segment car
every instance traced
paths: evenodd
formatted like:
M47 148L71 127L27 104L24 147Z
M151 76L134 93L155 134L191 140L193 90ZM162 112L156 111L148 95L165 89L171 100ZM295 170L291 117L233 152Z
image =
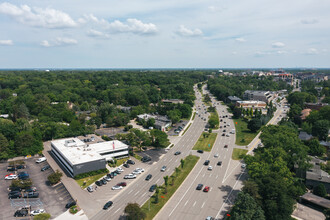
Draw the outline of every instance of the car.
M7 168L7 172L13 172L17 171L17 168L15 167L10 166L8 167Z
M229 134L226 134L226 137L229 137Z
M128 161L127 159L127 163L133 165L136 163L134 161L129 159Z
M220 166L222 165L222 161L218 161L217 165Z
M198 184L196 188L196 190L201 190L203 188L203 184Z
M111 173L108 173L107 176L108 178L109 176L112 180L114 177L115 176Z
M213 156L216 158L220 157L219 156L219 154L217 153Z
M225 136L225 133L223 133L222 136Z
M203 190L203 192L208 192L210 189L210 187L206 186L205 186Z
M38 198L39 197L39 193L37 192L27 192L29 193L24 193L24 196L22 197L27 198Z
M108 182L112 181L111 180L111 178L106 175L106 176L103 177L104 180Z
M122 186L116 185L111 188L113 190L119 190L123 188Z
M244 168L246 167L246 164L242 164L241 167Z
M28 192L36 192L37 190L37 188L35 187L31 187L27 188L23 191Z
M93 192L94 190L93 186L88 186L87 188L88 192Z
M10 180L17 179L17 175L13 174L9 174L5 176L5 180Z
M120 167L119 167L115 170L122 172L124 172L124 170Z
M17 164L16 169L25 169L27 167L25 165L21 164L19 165L18 166Z
M175 155L180 155L181 153L182 152L178 151L173 154Z
M228 148L228 145L224 145L224 148Z
M46 212L45 211L44 209L39 209L31 211L30 215L33 216L38 215Z
M165 172L167 167L166 166L162 166L161 171L164 172Z
M125 163L122 165L126 168L129 168L130 167L129 164Z
M223 132L226 132L226 129L224 129Z
M133 170L132 174L137 175L142 173L142 171L138 170Z
M145 171L143 168L137 168L134 170L138 171L142 172L141 173Z
M101 179L100 182L102 182L103 185L106 185L107 183L108 182L104 179Z
M18 210L14 213L14 217L23 217L28 215L28 210L22 209L23 210Z
M115 170L114 173L118 174L118 175L122 173L121 171L117 170Z
M18 178L21 180L25 180L29 178L29 174L26 172L22 172L18 174Z
M43 167L42 166L41 171L44 171L50 168L50 165L47 165Z
M224 125L224 128L226 128L226 125Z
M151 158L147 156L145 156L140 160L143 162L147 162L151 161Z
M146 180L148 181L149 180L152 178L152 174L148 174L145 179Z
M67 207L67 209L72 207L73 206L77 205L76 204L76 202L74 201L70 201L72 202L68 202L65 206L66 209Z
M9 191L17 191L21 192L23 190L19 187L9 187Z
M206 121L206 119L203 120Z
M104 184L100 181L96 181L95 184L98 186L102 186Z
M18 191L12 191L8 193L8 196L16 194L20 194L22 192Z
M154 190L158 187L156 186L158 185L154 184L149 188L149 192L154 192Z
M214 220L214 218L210 216L209 216L205 219L208 220Z
M14 192L16 193L8 194L8 199L22 198L20 197L22 197L22 193L20 192Z
M198 153L203 153L205 151L201 150L197 150Z
M218 128L222 128L222 126L221 126Z
M129 175L125 175L124 178L125 179L135 179L136 177L136 175L132 174L127 174Z
M42 158L38 158L36 161L36 163L41 163L47 160L46 157L40 157Z
M213 168L212 166L209 166L208 169L209 170L211 171Z
M117 173L115 172L111 172L111 175L116 176L117 176Z
M108 201L104 206L103 209L106 210L113 205L113 202L112 201Z
M210 161L209 160L205 160L204 165L209 165Z
M116 185L120 186L125 187L127 186L127 183L125 182L121 182Z

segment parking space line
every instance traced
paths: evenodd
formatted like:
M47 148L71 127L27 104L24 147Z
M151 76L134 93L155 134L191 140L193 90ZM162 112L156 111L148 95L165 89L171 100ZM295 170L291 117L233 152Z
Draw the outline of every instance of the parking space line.
M193 208L196 204L196 200L193 205Z
M188 199L184 205L185 206L186 206L189 200Z
M137 191L134 195L135 196L141 191Z
M132 190L127 193L130 194L133 190L132 188Z
M117 213L120 209L119 207L114 213Z
M204 201L201 207L202 209L204 207L205 203Z

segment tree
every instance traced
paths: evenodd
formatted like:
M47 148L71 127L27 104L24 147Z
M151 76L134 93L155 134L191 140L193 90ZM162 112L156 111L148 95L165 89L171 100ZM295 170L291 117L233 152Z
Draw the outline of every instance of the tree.
M182 159L180 160L181 166L182 169L184 166L185 161Z
M140 220L145 219L146 215L142 210L138 204L136 203L128 203L125 208L124 211L124 212L127 216L128 220Z
M241 108L234 107L233 112L233 117L237 119L241 117L242 112Z
M7 150L8 152L9 143L6 137L1 133L0 134L0 160L4 159L8 159L9 156Z
M260 119L256 118L252 119L248 122L247 128L251 130L252 132L256 132L257 131L261 128L261 124Z
M155 123L155 119L154 118L150 118L149 120L148 118L147 125L148 129L150 127L154 127Z
M326 151L325 147L324 147L318 143L320 142L315 138L312 139L306 142L306 144L309 148L308 152L309 152L310 155L317 156L322 156Z
M169 177L167 176L162 177L164 178L165 185L167 188L168 184L168 181Z
M312 135L318 137L320 141L321 140L326 140L326 138L327 138L330 125L329 121L325 120L319 120L315 122L312 127Z
M166 148L170 143L168 137L168 135L164 132L157 129L154 129L150 131L151 141L152 146L156 147L157 148Z
M241 193L238 193L238 196L233 207L231 211L231 219L238 220L248 219L259 220L264 220L266 219L263 210L249 194L243 192L239 192Z
M59 182L60 181L63 174L58 170L56 170L56 172L51 174L47 177L48 181L53 185Z
M314 194L321 197L326 197L327 194L326 189L324 185L325 184L320 183L322 184L320 184L315 187L314 186L313 193Z
M330 220L330 209L326 209L324 212L324 214L326 218L326 220Z
M10 186L13 187L19 187L23 189L30 188L32 185L33 184L31 179L29 178L30 179L23 180L15 179L17 180L12 180L12 182Z
M48 213L43 213L39 214L33 217L33 220L47 220L51 218L51 215Z

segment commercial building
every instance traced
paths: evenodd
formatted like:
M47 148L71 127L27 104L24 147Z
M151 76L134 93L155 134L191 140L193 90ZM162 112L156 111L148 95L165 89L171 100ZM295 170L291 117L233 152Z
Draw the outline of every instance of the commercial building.
M255 109L259 109L266 108L266 106L267 106L265 102L261 101L237 101L236 104L237 107L247 109L245 108L251 109L249 108Z
M144 114L140 114L142 115L137 115L137 119L140 121L144 120L147 121L152 118L155 119L155 125L154 123L155 128L161 130L161 131L165 131L166 129L167 128L172 125L171 120L166 116L156 115Z
M98 143L92 144L86 144L82 141L77 138L69 138L67 139L56 140L51 142L51 151L55 157L58 163L60 163L67 173L73 177L79 174L97 170L106 168L106 162L111 160L114 158L120 158L128 156L128 145L125 144L117 140Z
M262 101L267 103L271 101L273 98L272 94L268 91L260 91L250 90L246 90L243 95L243 98L246 100L253 100Z
M164 103L178 104L182 104L185 102L183 100L177 99L162 99L163 104Z
M234 105L237 101L241 101L242 100L238 97L234 96L228 96L227 100L229 101L227 102L234 103Z

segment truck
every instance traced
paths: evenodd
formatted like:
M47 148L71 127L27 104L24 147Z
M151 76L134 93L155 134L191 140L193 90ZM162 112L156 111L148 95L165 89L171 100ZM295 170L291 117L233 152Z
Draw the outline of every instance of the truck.
M41 163L47 160L46 157L40 157L42 158L38 158L36 161L36 163Z

